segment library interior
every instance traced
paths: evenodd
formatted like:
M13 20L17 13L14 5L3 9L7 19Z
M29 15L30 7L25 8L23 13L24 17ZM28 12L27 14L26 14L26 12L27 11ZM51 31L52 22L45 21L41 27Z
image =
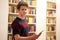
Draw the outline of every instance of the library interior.
M59 30L60 26L59 28L60 24L60 21L59 23L60 19L60 15L59 12L60 14L59 7L60 7L59 4L60 3L58 0L58 2L55 0L5 0L7 1L1 0L0 3L1 4L0 11L0 27L1 25L0 30L1 28L0 33L0 40L12 40L13 36L13 30L11 26L11 25L16 18L19 14L17 8L17 4L21 1L23 1L27 3L28 5L27 13L26 14L26 18L25 18L28 24L28 32L29 36L31 36L36 33L37 34L42 31L43 31L41 35L40 35L38 39L34 39L37 40L59 40L60 38L59 39L60 35L60 30L59 32L60 28Z

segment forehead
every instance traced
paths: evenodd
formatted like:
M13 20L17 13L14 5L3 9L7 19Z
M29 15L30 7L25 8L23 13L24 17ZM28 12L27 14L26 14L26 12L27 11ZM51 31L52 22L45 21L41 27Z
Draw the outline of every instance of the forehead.
M29 7L23 6L21 6L20 9L27 9Z

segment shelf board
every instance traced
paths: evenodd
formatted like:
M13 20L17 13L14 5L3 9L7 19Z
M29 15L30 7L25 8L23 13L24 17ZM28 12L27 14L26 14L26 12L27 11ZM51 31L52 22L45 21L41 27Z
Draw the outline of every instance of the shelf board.
M30 6L29 4L29 8L36 8L36 6L31 6L33 5Z
M52 0L47 0L47 2L57 3L56 2L55 0L54 1Z
M36 25L36 23L27 23L30 25Z
M16 16L20 15L17 13L9 13L9 15ZM26 14L26 16L36 16L36 14Z
M8 24L12 24L12 22L8 22Z
M9 3L9 5L15 5L16 7L17 3Z
M46 35L47 34L53 35L56 34L56 31L46 31Z
M47 30L46 35L52 36L56 35L56 31L51 31L53 32L48 31Z
M26 14L26 16L36 16L36 14Z
M56 16L47 16L47 18L56 18Z
M56 23L47 23L47 25L56 25Z
M55 10L57 9L51 8L47 8L47 10L57 11Z
M8 33L8 35L12 35L12 33Z
M27 23L30 25L36 25L36 23ZM12 22L7 23L10 24L12 24Z
M54 33L52 32L56 33L56 31L47 31L45 32Z
M18 16L18 13L9 13L9 15L16 16Z

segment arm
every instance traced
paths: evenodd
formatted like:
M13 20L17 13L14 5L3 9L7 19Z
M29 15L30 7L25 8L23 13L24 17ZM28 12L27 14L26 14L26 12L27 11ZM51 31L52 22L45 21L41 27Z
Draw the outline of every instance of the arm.
M39 35L34 34L31 36L23 37L18 34L17 34L14 36L15 40L33 40L38 39L38 38L42 33L43 31L38 34Z
M34 34L31 36L23 37L18 34L17 34L14 36L15 40L32 40L36 39L36 35Z

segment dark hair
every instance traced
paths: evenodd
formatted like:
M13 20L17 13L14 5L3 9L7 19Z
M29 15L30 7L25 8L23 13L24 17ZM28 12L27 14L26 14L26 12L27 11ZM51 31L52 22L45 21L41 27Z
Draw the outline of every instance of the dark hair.
M28 7L28 4L26 2L22 1L20 1L17 5L17 9L19 10L21 6L25 6Z

